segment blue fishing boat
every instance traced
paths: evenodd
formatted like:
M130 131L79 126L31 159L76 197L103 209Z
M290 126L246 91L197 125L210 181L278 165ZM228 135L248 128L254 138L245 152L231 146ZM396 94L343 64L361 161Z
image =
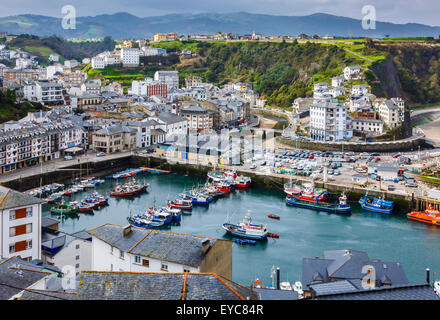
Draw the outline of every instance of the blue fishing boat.
M393 211L394 207L394 202L389 200L385 200L382 196L382 198L378 198L370 196L368 196L368 189L366 193L359 201L359 203L364 210L380 213L386 214L390 214Z
M173 220L173 215L169 213L159 209L153 208L150 209L145 212L146 217L147 216L150 216L153 220L154 221L161 221L165 224L171 223Z
M145 216L136 216L134 217L127 217L127 219L130 224L131 225L147 229L159 228L163 226L165 222L161 221L156 221L152 219Z
M287 205L315 210L338 214L347 214L351 213L351 208L347 201L347 197L342 193L338 200L338 203L334 204L320 202L318 198L316 201L312 201L304 200L292 195L288 195L286 198L286 203Z
M237 224L233 224L226 221L222 226L228 233L234 236L247 239L256 240L263 240L267 238L268 231L266 225L267 224L258 224L252 223L251 213L249 210L242 222Z
M160 210L169 214L172 216L172 221L174 221L176 222L181 220L182 212L182 210L176 208L172 208L168 206L166 207L162 207Z

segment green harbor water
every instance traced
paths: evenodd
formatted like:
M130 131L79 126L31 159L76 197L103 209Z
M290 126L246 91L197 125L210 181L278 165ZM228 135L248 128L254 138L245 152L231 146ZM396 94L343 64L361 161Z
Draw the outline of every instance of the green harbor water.
M407 220L405 212L395 212L390 216L363 211L357 203L351 203L353 214L345 216L289 207L284 203L284 192L262 188L252 187L246 191L234 191L228 196L214 200L208 207L194 207L191 215L183 215L179 225L171 225L167 230L175 232L227 239L232 239L221 227L229 215L231 223L241 221L247 210L251 210L254 223L267 223L269 232L279 234L279 239L270 238L255 245L241 245L233 243L233 280L247 286L256 278L262 279L264 285L271 285L270 271L273 265L280 267L282 281L296 282L301 280L302 270L302 258L307 257L323 257L323 249L349 249L366 251L372 259L401 262L410 283L425 282L425 269L429 267L437 280L440 269L440 227L433 226ZM174 199L184 188L188 189L197 184L202 184L206 180L175 174L155 175L144 173L137 175L137 181L144 181L150 184L147 192L134 199L121 199L109 197L109 190L124 180L106 179L105 184L65 197L67 201L81 200L89 193L96 191L110 198L109 205L93 212L95 214L81 214L63 219L62 230L69 233L85 229L88 230L106 223L126 225L128 216L138 214L154 204L158 206L165 205L167 199ZM49 211L51 205L43 205L43 216L52 216ZM280 216L281 220L274 220L267 217L268 213Z

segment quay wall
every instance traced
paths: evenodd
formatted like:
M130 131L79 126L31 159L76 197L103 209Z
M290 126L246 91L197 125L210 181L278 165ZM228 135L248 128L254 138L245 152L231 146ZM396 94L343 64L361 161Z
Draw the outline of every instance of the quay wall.
M325 151L341 151L343 147L343 151L364 152L396 152L417 150L418 146L424 146L425 142L425 138L420 136L421 137L414 137L411 139L406 140L390 141L372 142L368 143L364 142L331 142L309 141L299 141L288 139L281 137L277 137L278 141L283 144L296 148Z
M170 163L165 158L150 156L130 155L119 158L107 160L100 160L95 162L83 163L81 165L73 165L66 168L78 170L67 170L47 172L30 176L25 176L3 183L7 187L20 191L24 191L28 190L56 182L63 183L70 181L75 177L80 177L80 166L82 174L81 178L87 178L86 168L88 171L88 176L102 177L127 168L145 166L169 171L203 178L213 167L201 164L181 163ZM237 173L251 177L254 186L268 188L282 192L284 184L289 182L291 178L294 183L311 182L310 178L299 176L292 176L284 174L266 173L261 173L236 167ZM346 185L339 185L332 181L325 183L321 180L315 181L315 186L325 188L336 197L344 191L350 201L358 201L360 197L364 195L366 189L354 184ZM418 202L413 195L406 195L390 191L378 191L370 190L369 194L373 196L380 196L384 195L387 199L394 200L396 204L396 211L401 209L405 213L415 208L420 208L420 201Z

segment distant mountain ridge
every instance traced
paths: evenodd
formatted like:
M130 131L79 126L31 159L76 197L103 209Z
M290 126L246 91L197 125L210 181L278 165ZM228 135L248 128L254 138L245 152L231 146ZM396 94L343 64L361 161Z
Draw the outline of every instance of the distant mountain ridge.
M261 14L253 14L244 12L232 13L173 14L141 18L128 13L120 13L92 16L77 17L75 30L63 29L61 25L62 18L27 14L0 18L0 32L7 32L13 34L29 33L39 36L48 36L55 35L67 38L91 38L109 36L115 39L150 37L155 33L175 32L179 34L186 34L203 33L212 34L219 31L243 34L255 32L265 35L298 35L302 33L313 35L330 35L350 37L366 36L371 37L382 37L386 35L393 37L406 37L433 36L437 38L440 34L440 27L414 23L398 24L376 21L376 30L363 30L361 20L321 13L304 16L280 16Z

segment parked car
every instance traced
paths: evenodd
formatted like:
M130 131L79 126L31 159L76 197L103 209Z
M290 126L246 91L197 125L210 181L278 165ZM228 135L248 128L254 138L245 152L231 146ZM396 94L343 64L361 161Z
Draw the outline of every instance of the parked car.
M413 182L409 182L404 186L409 187L416 187L414 188L418 187L417 183Z
M105 154L104 152L100 152L96 154L97 157L101 157L106 155Z
M257 166L254 162L252 165L251 163L250 169L256 169Z
M74 158L72 156L68 155L69 156L65 156L64 159L65 160L71 160Z
M340 171L338 170L334 170L333 174L336 175L340 175Z

